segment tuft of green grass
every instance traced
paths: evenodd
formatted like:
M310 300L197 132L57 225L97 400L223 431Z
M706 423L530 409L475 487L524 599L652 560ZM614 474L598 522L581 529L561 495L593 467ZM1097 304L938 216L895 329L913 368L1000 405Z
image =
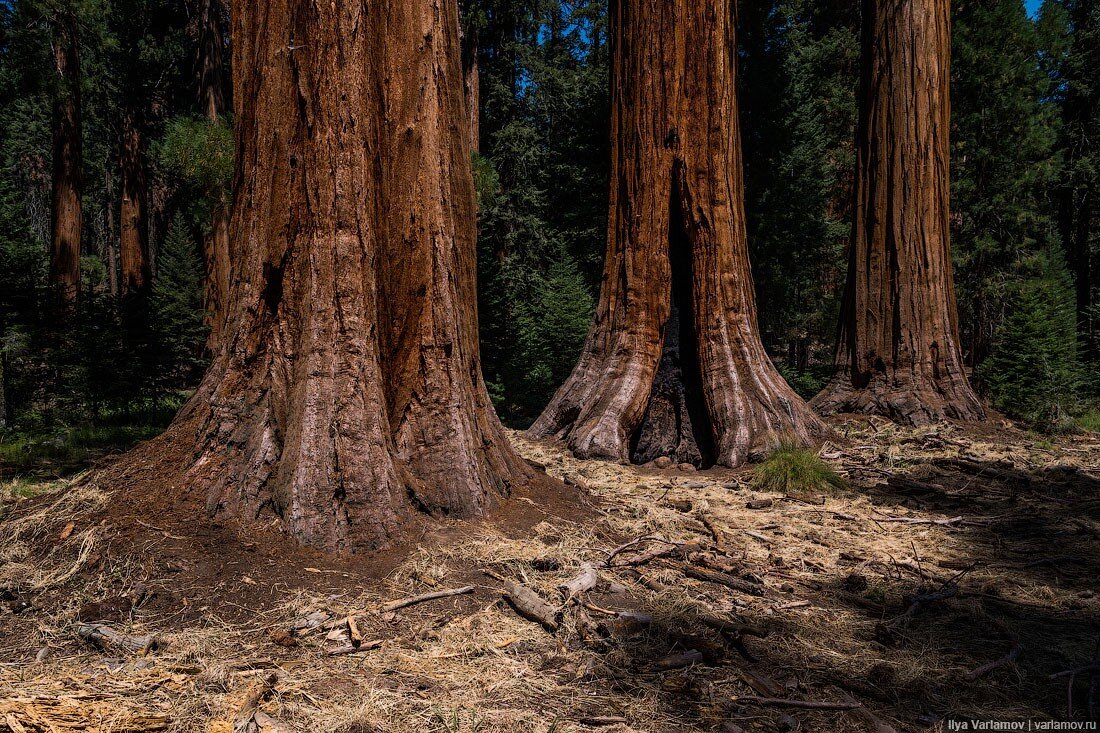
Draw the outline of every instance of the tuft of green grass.
M1077 422L1083 430L1091 432L1100 432L1100 408L1095 408L1089 410L1077 418Z
M844 484L843 479L824 461L812 451L793 443L783 442L762 462L756 467L752 483L754 487L760 490L786 494L810 494L842 488Z

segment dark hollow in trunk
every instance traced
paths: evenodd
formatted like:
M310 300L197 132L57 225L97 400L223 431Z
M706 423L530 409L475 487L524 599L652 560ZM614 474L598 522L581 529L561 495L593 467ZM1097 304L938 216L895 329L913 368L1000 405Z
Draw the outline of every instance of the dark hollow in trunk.
M812 404L823 414L846 412L882 415L903 423L918 425L949 418L977 421L985 412L967 380L960 346L949 239L950 15L949 0L863 0L862 61L853 236L837 351L837 375Z
M710 467L715 461L713 430L707 410L702 372L698 357L698 339L694 325L695 320L692 292L694 277L691 256L691 246L679 207L675 189L670 200L668 243L671 278L671 303L669 316L664 328L664 342L661 357L641 425L635 434L630 459L635 463L645 463L666 455L677 463L689 463L700 468Z
M456 0L391 0L373 3L315 3L304 0L237 0L231 8L237 157L236 192L231 218L232 270L227 329L203 383L155 448L187 465L181 476L162 479L190 496L202 495L209 516L247 521L275 516L298 541L333 551L367 550L396 543L419 511L448 516L476 516L536 475L508 444L481 377L477 339L474 195L458 45Z
M532 435L561 437L579 457L643 461L662 455L703 466L713 463L734 466L762 454L784 439L808 445L819 441L829 431L778 374L760 342L745 230L743 181L735 81L735 18L730 0L702 4L691 0L654 3L620 0L611 4L612 49L613 151L609 235L601 293L594 322L576 368L531 429Z
M81 78L77 20L73 11L58 11L52 27L56 83L53 114L51 243L49 277L55 298L65 309L76 301L79 290L82 217L82 132L80 86Z

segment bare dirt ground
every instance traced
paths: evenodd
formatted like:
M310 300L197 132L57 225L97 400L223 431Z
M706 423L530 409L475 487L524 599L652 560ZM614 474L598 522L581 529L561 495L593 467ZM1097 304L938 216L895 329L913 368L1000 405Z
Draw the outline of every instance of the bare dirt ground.
M837 421L839 439L821 452L848 484L826 496L788 496L754 490L751 471L684 471L576 461L555 445L513 437L524 455L576 488L575 499L541 510L537 497L521 496L486 521L437 523L395 555L335 559L287 546L276 526L242 535L232 526L212 525L187 502L173 510L87 478L50 484L35 498L18 500L5 492L0 513L0 731L480 731L607 731L920 731L945 729L948 719L1085 720L1100 713L1100 587L1100 436L1075 436L1050 441L1009 428L979 432L951 426L912 430L877 421ZM521 616L501 589L539 594L554 630ZM596 586L571 596L559 586L574 578L591 581ZM465 591L395 608L402 599L443 591Z

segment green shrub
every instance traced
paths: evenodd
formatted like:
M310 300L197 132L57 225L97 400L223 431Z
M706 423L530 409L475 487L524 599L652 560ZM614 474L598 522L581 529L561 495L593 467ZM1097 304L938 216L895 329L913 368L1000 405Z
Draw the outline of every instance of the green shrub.
M759 490L787 494L809 494L841 488L845 485L843 479L823 460L814 452L791 442L782 442L768 457L755 468L752 485Z
M781 363L776 363L777 370L795 392L804 399L808 400L817 394L823 389L834 370L831 365L825 368L810 368L803 370L795 369Z
M1080 409L1081 370L1079 366L1073 291L1068 272L1060 256L1052 253L1041 253L1032 262L1034 275L1020 282L1010 295L1008 314L995 336L990 356L980 367L977 373L979 383L989 393L993 406L1010 417L1026 421L1039 431L1062 432L1074 429L1071 415Z
M186 183L207 194L219 194L230 189L234 168L234 151L233 130L229 125L222 123L215 124L205 120L183 116L170 119L165 125L164 134L154 150L159 165L168 172L180 177Z

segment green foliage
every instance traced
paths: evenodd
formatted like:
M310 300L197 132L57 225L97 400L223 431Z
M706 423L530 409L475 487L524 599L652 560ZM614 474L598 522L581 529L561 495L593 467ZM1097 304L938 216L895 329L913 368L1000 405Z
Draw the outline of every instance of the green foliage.
M65 467L77 468L83 463L108 451L123 451L142 441L156 436L164 427L159 424L145 425L122 425L88 426L77 428L63 428L52 431L0 431L0 476L12 474L20 475L43 471L52 472Z
M466 26L477 25L479 39L482 107L480 155L474 155L474 176L479 202L479 308L483 371L502 418L520 424L531 421L572 369L587 331L606 240L609 105L606 6L598 1L523 4L504 0L469 0L463 8Z
M181 178L183 182L206 195L220 198L226 196L231 186L234 169L233 128L222 122L216 123L187 116L178 116L166 121L163 135L155 150L156 159L167 173Z
M1011 313L1011 296L1039 252L1050 251L1058 241L1048 193L1060 172L1060 161L1055 151L1058 108L1045 102L1051 91L1051 79L1042 71L1037 29L1018 0L986 0L955 3L952 52L952 106L953 124L952 196L955 213L953 243L958 299L965 340L969 345L973 362L981 362L989 353L998 328Z
M850 235L850 212L858 55L858 4L819 3L814 0L771 0L741 5L739 23L742 128L746 183L746 212L761 331L766 347L777 357L784 356L789 372L805 373L811 364L831 363L844 271L844 251Z
M1100 433L1100 409L1093 407L1082 414L1076 419L1081 429L1091 432Z
M990 393L994 407L1012 417L1026 420L1038 429L1053 432L1067 431L1072 425L1071 414L1079 410L1081 373L1077 355L1077 339L1072 284L1060 255L1042 252L1030 262L1034 274L1012 288L1007 315L995 338L989 359L977 370L981 383Z
M805 495L842 488L844 483L840 476L824 461L815 453L792 442L784 442L779 445L767 458L755 467L752 482L753 487L759 490L792 495Z
M205 365L204 348L207 332L203 302L203 268L196 244L184 227L182 217L177 216L170 227L161 251L151 299L151 315L155 338L155 349L159 357L154 376L163 392L179 390L197 382Z
M523 378L529 390L528 396L516 395L518 404L536 410L569 375L579 354L592 317L593 301L574 263L566 255L551 264L546 274L533 283L531 300L517 304L517 317L519 346L515 366L524 370Z
M786 364L781 363L776 365L779 372L797 394L804 399L808 400L820 392L826 385L833 372L831 365L822 367L821 365L804 369L793 368Z

